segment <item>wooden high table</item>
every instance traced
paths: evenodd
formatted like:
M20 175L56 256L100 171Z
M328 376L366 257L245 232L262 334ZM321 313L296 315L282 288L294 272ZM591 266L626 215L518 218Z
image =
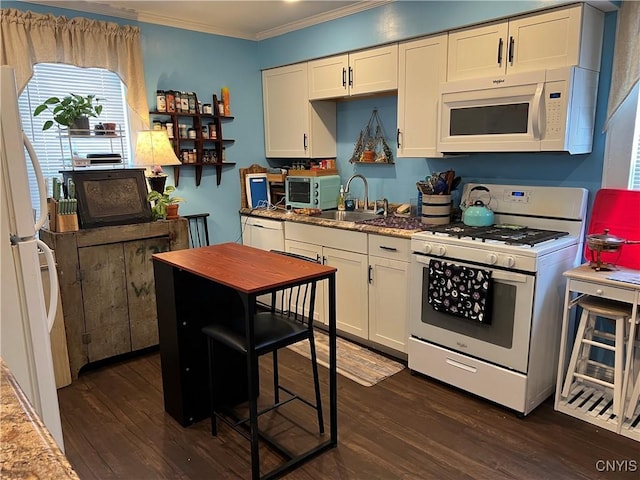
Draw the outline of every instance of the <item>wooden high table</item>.
M254 352L253 322L257 296L314 279L328 279L329 321L329 368L330 438L302 454L288 460L262 478L274 478L293 469L301 463L337 445L337 401L335 268L301 260L234 243L225 244L153 254L165 411L183 425L187 426L210 416L210 399L208 387L208 358L206 337L201 331L202 327L219 319L238 317L238 312L243 312L249 352ZM225 359L225 403L237 404L259 393L258 373L253 366L258 364L254 353L245 357L231 356ZM258 459L257 409L253 406L250 411L252 459ZM260 478L259 462L252 461L252 478Z

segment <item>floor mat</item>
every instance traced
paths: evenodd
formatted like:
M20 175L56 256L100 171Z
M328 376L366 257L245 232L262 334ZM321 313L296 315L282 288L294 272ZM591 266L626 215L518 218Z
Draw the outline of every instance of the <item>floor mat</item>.
M337 372L342 375L364 386L372 386L384 379L401 371L405 366L401 363L397 362L377 353L338 337L337 342ZM321 331L314 330L318 363L328 368L328 335ZM309 342L305 340L287 347L301 355L310 359Z

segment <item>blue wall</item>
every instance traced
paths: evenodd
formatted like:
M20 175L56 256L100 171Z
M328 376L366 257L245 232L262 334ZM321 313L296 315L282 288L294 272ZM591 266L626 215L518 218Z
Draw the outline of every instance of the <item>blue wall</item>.
M195 91L204 103L224 85L230 88L232 113L235 119L223 125L224 137L236 139L227 149L227 160L237 165L224 168L221 185L216 187L214 169L205 168L200 187L195 186L194 171L186 166L181 169L178 193L188 201L180 206L182 214L210 212L210 234L212 243L237 240L241 235L237 212L240 204L240 187L237 169L256 163L265 165L261 81L261 69L424 35L495 18L503 17L564 2L542 1L509 2L443 1L399 1L336 20L258 42L201 33L32 4L3 2L2 8L15 8L70 17L81 16L140 26L149 106L155 106L155 89L174 89ZM586 155L544 154L475 154L453 159L396 159L396 165L354 165L348 163L358 133L366 124L373 108L377 108L391 147L395 153L395 140L397 100L395 96L373 98L337 103L338 167L344 182L355 171L369 178L370 198L386 197L393 202L405 202L416 194L415 182L431 173L452 168L467 181L531 185L574 186L589 188L592 197L600 186L605 138L602 132L610 82L616 14L606 13L605 30L593 152ZM354 184L354 194L360 186Z

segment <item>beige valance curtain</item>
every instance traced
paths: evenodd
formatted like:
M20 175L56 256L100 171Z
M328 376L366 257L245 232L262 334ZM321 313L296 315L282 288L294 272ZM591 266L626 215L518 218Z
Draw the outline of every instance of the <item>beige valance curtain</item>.
M12 9L1 9L1 35L0 64L13 66L16 71L16 78L19 90L22 91L33 74L32 66L37 63L61 63L79 66L104 68L117 73L127 88L126 98L130 109L138 115L144 124L148 125L148 107L143 67L139 28L132 26L121 26L115 23L79 18L69 19L63 16L57 17L50 14L40 14Z
M607 125L620 106L640 79L640 1L627 1L623 1L618 12L616 37L612 76L607 113Z

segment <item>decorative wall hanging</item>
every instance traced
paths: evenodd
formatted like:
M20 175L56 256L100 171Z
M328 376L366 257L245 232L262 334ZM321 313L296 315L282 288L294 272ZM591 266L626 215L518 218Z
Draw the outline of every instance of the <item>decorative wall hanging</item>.
M361 162L374 163L385 163L390 164L394 163L393 155L386 141L381 121L378 115L377 109L374 109L366 127L360 133L355 143L354 151L349 163L357 163Z

